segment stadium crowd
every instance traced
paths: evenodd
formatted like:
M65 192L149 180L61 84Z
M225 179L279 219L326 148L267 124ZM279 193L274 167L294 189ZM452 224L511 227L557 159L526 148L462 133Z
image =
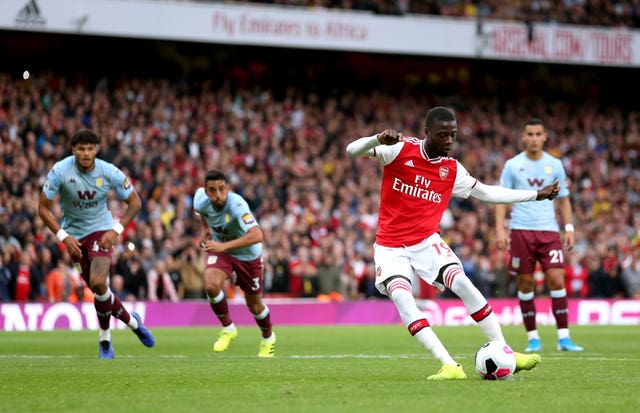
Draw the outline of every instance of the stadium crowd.
M401 15L410 14L423 14L452 17L481 18L538 23L572 24L581 25L636 28L640 26L640 1L636 0L525 0L521 1L505 0L233 0L228 3L255 3L305 7L311 9L330 9L367 11L379 14ZM211 2L216 0L203 0Z
M178 300L203 298L202 258L196 246L201 224L192 209L193 194L210 168L226 171L234 189L250 203L265 233L266 293L271 296L316 297L326 300L359 299L378 296L373 285L372 246L376 229L380 169L376 161L350 158L345 153L346 143L355 137L370 135L391 125L407 135L422 137L425 109L437 104L455 108L461 145L452 151L477 178L496 185L504 161L520 151L519 134L523 121L534 114L543 118L549 133L548 151L563 160L570 182L578 245L567 256L567 288L571 297L640 297L640 111L588 98L561 101L543 100L533 85L508 101L503 92L513 90L514 84L500 86L496 77L487 76L484 94L407 93L349 89L325 93L284 85L280 91L256 84L238 87L231 83L169 81L165 79L127 77L93 82L81 77L70 78L49 72L24 80L0 72L0 301L74 301L92 299L65 251L37 215L38 198L47 172L55 162L69 154L69 137L80 128L91 128L103 136L99 157L119 166L132 179L143 202L143 211L125 230L114 258L110 287L124 300ZM492 205L454 198L441 224L443 236L458 253L470 278L489 297L514 296L513 282L505 270L506 254L495 249ZM439 293L423 284L414 294L432 299ZM114 201L113 216L123 213ZM538 292L545 293L542 281Z

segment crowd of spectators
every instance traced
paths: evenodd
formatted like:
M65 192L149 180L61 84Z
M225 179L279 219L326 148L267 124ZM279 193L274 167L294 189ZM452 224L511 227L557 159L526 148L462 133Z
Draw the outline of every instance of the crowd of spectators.
M539 23L547 23L636 28L640 27L640 0L523 0L519 1L509 0L232 0L227 3L255 3L290 6L298 6L314 9L356 10L391 15L421 14L453 17L480 18ZM203 0L211 2L217 0Z
M114 255L111 287L123 300L177 300L203 298L203 258L197 246L200 224L192 209L192 197L208 169L221 169L229 175L232 187L250 203L265 233L266 292L268 296L316 297L332 300L379 297L373 285L372 244L375 238L381 168L375 160L349 158L343 149L349 140L391 127L421 138L425 111L435 104L454 108L458 121L459 143L450 154L462 161L470 172L485 183L496 184L504 161L520 151L519 132L523 121L534 114L544 119L549 135L546 150L563 160L570 182L578 244L567 256L567 287L572 297L640 297L640 111L592 99L577 101L548 101L530 92L506 102L488 92L482 97L350 89L323 93L289 85L277 90L265 85L237 86L229 83L217 84L210 80L194 82L128 77L96 81L44 72L25 81L0 72L0 300L78 301L92 298L62 246L36 214L40 191L51 165L70 153L69 138L77 130L90 127L103 137L99 157L117 165L129 175L143 201L143 211L125 230ZM492 205L454 198L441 224L442 234L462 260L466 272L488 297L514 296L513 282L505 270L505 253L495 249ZM431 298L437 294L432 288L416 283L416 296ZM123 212L115 200L111 207L116 218ZM232 298L237 292L229 287L228 293Z

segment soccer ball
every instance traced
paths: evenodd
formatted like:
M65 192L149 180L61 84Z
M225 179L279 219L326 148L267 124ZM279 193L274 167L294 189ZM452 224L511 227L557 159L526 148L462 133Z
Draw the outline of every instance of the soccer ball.
M475 356L475 360L476 370L481 377L486 380L503 380L511 378L515 370L516 364L515 356L513 350L505 343L497 341L490 341L480 347Z

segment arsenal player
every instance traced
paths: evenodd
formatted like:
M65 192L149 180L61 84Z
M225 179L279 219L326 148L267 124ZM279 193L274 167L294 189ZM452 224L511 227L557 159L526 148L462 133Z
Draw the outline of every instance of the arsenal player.
M465 371L451 356L431 328L428 321L416 305L411 283L414 274L441 290L447 288L460 297L469 313L489 340L505 342L498 320L485 298L464 273L460 260L440 236L438 225L452 196L466 198L470 196L490 203L513 203L556 198L559 190L557 181L538 190L517 190L483 184L471 176L458 161L447 156L457 138L457 123L454 115L448 108L436 107L427 112L423 139L406 137L400 132L388 129L372 136L359 138L345 148L352 157L377 157L383 168L378 228L374 248L377 289L392 300L409 331L423 347L431 352L443 365L437 374L429 376L429 380L466 379ZM516 353L516 371L532 369L542 361L540 355Z

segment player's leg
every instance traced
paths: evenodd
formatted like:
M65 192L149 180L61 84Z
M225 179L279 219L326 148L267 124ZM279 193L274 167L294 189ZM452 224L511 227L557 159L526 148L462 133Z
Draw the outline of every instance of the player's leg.
M427 282L439 288L448 288L461 299L470 315L484 333L488 340L505 342L499 322L487 300L463 272L461 263L455 254L440 237L439 234L434 234L420 246L423 250L417 249L411 252L413 258L412 262L415 267L417 274ZM539 355L527 355L516 353L516 372L526 369L530 370L540 363L541 359ZM437 274L434 281L431 274Z
M548 231L539 231L538 236L542 246L538 258L545 274L545 278L551 299L552 309L556 321L558 340L557 349L563 351L582 352L583 348L575 344L571 339L569 335L568 319L569 313L568 302L565 284L565 265L562 241L558 232Z
M155 341L151 332L145 328L139 315L129 313L117 296L111 292L108 283L108 278L112 260L112 248L105 250L98 246L105 231L99 231L89 235L82 240L83 254L86 258L82 264L83 274L90 273L89 280L84 279L94 293L94 303L98 315L100 327L101 357L106 358L113 358L113 350L110 335L110 316L116 317L127 324L145 346L152 347Z
M114 358L114 353L110 333L110 321L112 314L112 294L108 286L107 281L108 274L111 266L111 261L108 257L102 256L96 256L91 259L89 267L83 263L81 264L83 275L89 273L89 279L85 280L94 294L94 303L99 323L99 357L103 359L110 359Z
M550 268L545 272L545 276L549 290L551 299L552 309L556 321L558 341L557 349L563 351L580 352L584 350L581 346L576 345L570 338L568 323L568 316L569 312L567 295L564 283L565 273L564 268Z
M272 329L272 325L270 315L270 310L263 301L262 297L264 277L264 269L263 262L261 257L250 261L243 261L239 260L234 257L230 257L236 274L235 284L243 291L246 304L249 310L253 315L259 328L260 328L262 337L259 347L258 357L273 357L275 353L276 336Z
M452 263L441 269L438 279L442 279L442 283L460 298L465 306L471 317L477 324L483 332L489 341L496 341L505 342L505 340L499 322L487 300L477 288L464 273L462 267L456 263Z
M231 271L230 263L228 266L220 261L226 261L221 255L209 256L204 274L205 282L205 289L211 308L223 327L219 334L218 338L212 347L215 352L223 352L228 348L231 342L238 336L238 332L231 319L228 306L228 302L223 289L224 283ZM211 260L216 266L210 265ZM215 256L215 261L210 258Z
M485 298L464 273L460 260L440 236L439 234L432 234L427 240L409 249L412 259L411 263L417 274L428 283L441 289L448 288L461 299L469 313L490 341L498 341L505 342L498 320Z
M517 275L516 280L517 294L525 328L529 343L524 352L533 352L541 350L541 342L537 331L536 320L537 313L534 299L535 297L535 282L533 274L537 260L536 255L535 246L539 245L537 237L540 231L511 230L510 235L510 261L508 267L509 272Z
M153 347L155 343L155 340L152 333L144 325L141 316L135 312L129 313L119 298L116 294L111 293L111 312L112 316L120 320L127 325L128 325L131 330L146 347Z
M423 347L429 351L443 364L457 364L432 330L428 321L417 306L412 291L411 283L407 278L400 276L396 276L388 279L386 283L386 289L387 293L395 305L402 320L406 326L409 332Z
M276 336L274 332L273 332L269 309L263 301L261 294L249 293L245 292L245 298L248 309L253 314L257 324L261 331L262 338L259 347L258 357L273 357L275 353Z
M498 320L491 307L477 288L473 285L469 279L456 264L452 264L442 270L444 285L461 298L470 315L490 341L498 341L506 343ZM541 357L537 354L525 354L514 352L516 360L516 366L515 373L524 370L530 370L537 366L541 361Z
M536 320L537 312L535 304L535 291L534 293L535 283L534 276L530 273L518 274L516 279L517 293L518 298L524 325L527 333L528 345L524 352L533 352L541 350L541 341L538 333Z
M402 249L388 248L376 245L374 256L375 265L378 269L376 279L376 286L381 293L387 295L393 302L403 322L412 336L443 365L437 374L427 377L431 380L465 379L466 376L461 366L453 359L432 329L428 321L418 307L412 292L411 283L407 274L413 274L414 270L411 266L407 257Z

